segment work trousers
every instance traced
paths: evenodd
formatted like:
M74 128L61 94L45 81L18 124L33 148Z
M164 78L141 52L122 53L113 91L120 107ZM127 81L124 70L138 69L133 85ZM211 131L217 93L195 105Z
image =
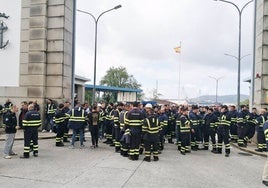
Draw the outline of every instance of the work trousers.
M119 151L121 146L120 141L121 138L120 129L119 125L115 126L114 127L114 131L115 141L114 142L116 151Z
M67 141L68 137L69 130L68 123L64 123L63 129L64 127L64 132L63 137L64 141Z
M208 149L209 147L209 143L210 131L210 127L208 126L204 126L203 130L204 144L204 149Z
M262 127L260 128L258 128L257 135L257 140L258 144L257 146L259 150L263 150L266 151L266 144L264 132Z
M130 144L129 155L130 157L134 157L134 155L137 159L139 155L139 147L141 143L141 134L132 134L130 138Z
M33 145L33 151L34 153L38 153L38 127L25 127L24 134L24 155L25 157L29 157L30 149L30 145L32 139Z
M235 123L231 123L230 128L231 139L234 140L238 140L237 128L237 124Z
M65 128L63 124L59 125L57 127L56 144L62 142L62 139L64 135Z
M144 140L145 153L145 157L150 157L151 155L152 152L154 157L158 157L158 141L156 141Z
M180 133L181 143L181 147L180 151L183 153L186 153L184 152L189 151L190 146L191 134L190 132L182 132Z
M219 126L217 131L218 139L218 143L217 148L219 153L223 152L222 151L222 144L224 141L225 149L225 153L228 154L230 153L230 149L229 136L229 127L227 126Z
M196 126L192 129L194 129L194 132L191 132L191 147L192 149L195 148L197 149L198 148L198 144L202 142L201 129L201 127L200 126Z
M106 138L108 142L108 143L112 143L112 131L113 127L112 129L113 125L113 122L109 120L106 120L106 128L105 132L106 134Z
M245 144L246 144L246 143L245 139L248 128L247 126L242 126L238 125L237 134L238 132L238 145L241 146Z

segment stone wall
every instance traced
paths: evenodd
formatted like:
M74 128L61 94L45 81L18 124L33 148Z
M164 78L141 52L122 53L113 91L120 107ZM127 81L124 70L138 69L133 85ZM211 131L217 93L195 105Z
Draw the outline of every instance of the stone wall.
M22 101L38 100L42 109L47 98L51 98L61 103L67 99L71 99L72 67L72 55L73 5L73 0L22 0L21 7L21 28L20 61L20 68L19 87L0 87L0 103L3 104L8 97L15 104L20 105L21 100Z
M258 75L260 76L255 76L254 81L254 103L253 105L258 108L264 107L268 107L268 1L266 0L258 0L257 2L256 29L256 46L255 51L256 55L255 60L255 74L253 75Z

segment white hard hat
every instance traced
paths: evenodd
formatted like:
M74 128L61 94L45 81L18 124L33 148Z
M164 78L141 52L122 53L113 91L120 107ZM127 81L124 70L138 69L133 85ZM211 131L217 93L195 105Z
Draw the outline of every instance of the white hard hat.
M148 103L145 105L145 108L152 108L152 104Z

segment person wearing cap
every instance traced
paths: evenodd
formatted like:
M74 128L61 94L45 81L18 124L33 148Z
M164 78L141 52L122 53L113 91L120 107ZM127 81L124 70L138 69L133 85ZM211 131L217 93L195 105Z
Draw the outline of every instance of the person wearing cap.
M241 111L238 113L237 118L237 122L238 130L237 128L238 136L238 146L243 147L247 147L247 143L245 138L246 136L248 126L247 121L249 114L249 113L248 109L246 105L241 105Z
M154 114L154 109L153 109L151 104L146 104L146 106L145 107L148 114L147 118L145 119L143 124L142 127L143 138L145 150L145 156L144 161L150 162L151 160L151 153L153 153L154 162L159 160L158 153L159 136L160 124L158 119L155 113Z
M144 115L144 118L148 117L152 112L150 111L154 108L153 107L151 103L147 103L144 107L143 110L145 111L142 111ZM144 149L144 145L143 134L141 137L141 140L139 152L141 154L143 154Z
M150 112L153 107L151 103L147 103L144 107L145 109L146 115L150 115L148 114L152 112Z
M222 148L223 144L221 143L224 143L225 147L225 157L229 157L230 151L229 133L231 121L231 116L228 112L228 108L227 105L223 105L222 107L221 105L221 115L218 123L217 132L218 139L217 146L217 151L213 153L217 154L221 154L222 152Z

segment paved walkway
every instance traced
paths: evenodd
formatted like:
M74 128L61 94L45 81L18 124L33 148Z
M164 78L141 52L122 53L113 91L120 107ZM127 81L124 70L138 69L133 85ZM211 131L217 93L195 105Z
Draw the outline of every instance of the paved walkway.
M247 152L264 157L267 157L268 153L268 152L258 152L254 150L257 148L257 147L255 143L249 143L247 147L248 148L240 147L235 143L232 143L231 145L243 151ZM54 139L56 136L56 134L52 132L53 133L47 132L43 132L45 133L39 132L39 136L38 134L39 139ZM17 131L15 138L15 140L23 140L24 138L23 129L22 131L21 129ZM0 135L0 141L4 141L5 139L5 135L3 130L0 130L1 134Z
M53 133L47 132L43 132L45 133L39 132L38 136L40 140L41 139L48 139L55 138L56 136L56 134L52 132ZM24 133L22 129L19 129L16 134L15 136L15 140L23 140L24 138ZM0 141L4 141L6 137L5 133L3 132L5 131L0 130Z

